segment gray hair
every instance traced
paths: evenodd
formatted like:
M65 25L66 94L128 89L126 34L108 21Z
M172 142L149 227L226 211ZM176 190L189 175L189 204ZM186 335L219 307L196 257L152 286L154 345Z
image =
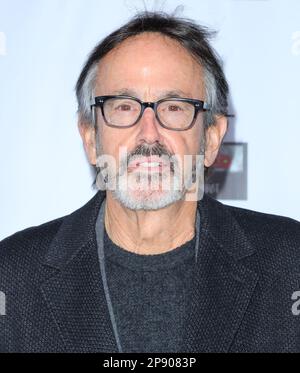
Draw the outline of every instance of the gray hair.
M206 129L215 123L215 117L217 114L228 116L228 96L229 88L222 67L221 61L217 54L211 46L208 41L215 33L202 26L197 25L194 21L185 18L181 18L161 12L153 12L145 11L138 14L131 20L123 26L108 36L96 46L90 55L81 73L76 85L76 93L77 97L79 118L82 123L93 125L93 120L91 107L97 78L98 65L102 58L121 43L130 37L138 35L145 32L157 32L176 40L195 58L203 68L204 73L205 95L205 100L208 104L211 110L206 111L204 117L204 124Z

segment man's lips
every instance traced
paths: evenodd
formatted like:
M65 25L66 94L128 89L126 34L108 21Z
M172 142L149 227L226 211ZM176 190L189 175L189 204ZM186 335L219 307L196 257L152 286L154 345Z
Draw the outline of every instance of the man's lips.
M139 169L140 171L144 169L149 171L161 171L163 168L170 167L170 163L169 163L165 161L161 158L156 156L151 156L153 157L142 157L134 160L129 163L128 168L131 172L132 171L136 169Z

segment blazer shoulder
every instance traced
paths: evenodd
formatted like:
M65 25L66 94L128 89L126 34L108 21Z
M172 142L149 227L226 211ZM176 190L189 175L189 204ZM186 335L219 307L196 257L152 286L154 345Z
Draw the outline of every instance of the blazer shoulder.
M267 271L268 266L274 269L281 271L292 271L299 272L300 268L300 222L294 219L284 216L265 213L226 205L226 209L231 212L238 224L242 229L253 246L255 247L261 262Z
M262 234L271 231L275 231L279 230L284 232L288 235L295 234L295 238L300 239L300 222L290 217L273 214L266 213L248 209L236 207L228 205L222 205L229 211L233 214L238 223L242 226L248 230L254 229Z
M235 221L237 221L239 225L247 231L251 232L255 231L263 235L269 232L283 231L287 235L293 235L294 233L295 238L300 239L300 222L295 219L285 216L267 213L229 205L225 203L215 199L207 195L205 200L209 203L207 204L216 211L220 211L219 215L220 215L222 219L226 219L233 217Z
M75 242L87 233L85 232L87 224L82 224L82 222L87 223L88 219L94 219L90 216L96 214L98 206L104 198L104 194L99 192L89 201L84 205L69 214L47 222L38 226L34 226L18 232L6 238L0 242L0 270L7 271L8 266L15 266L17 262L20 266L18 269L22 271L22 265L27 268L36 265L42 261L44 262L45 257L53 241L59 234L64 235L69 235L72 229L71 236Z
M52 240L57 232L65 217L61 217L37 226L33 226L17 232L6 238L0 241L0 268L6 266L10 262L14 263L16 261L28 261L29 258L33 259L38 259L45 251L49 246Z

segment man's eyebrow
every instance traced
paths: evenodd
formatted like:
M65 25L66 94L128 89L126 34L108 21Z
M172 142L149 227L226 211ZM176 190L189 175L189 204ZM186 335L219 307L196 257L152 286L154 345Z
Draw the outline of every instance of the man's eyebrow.
M189 98L191 95L188 93L181 90L167 90L169 91L164 91L160 97L161 98L175 97L182 98Z
M183 98L181 97L187 98L191 98L191 95L188 93L181 90L167 90L165 91L164 91L159 95L157 99L159 100L161 99L174 97L175 98ZM131 89L125 88L123 88L112 92L112 95L124 95L136 97L138 98L138 96L139 96L137 92Z
M111 93L113 95L124 95L137 97L137 92L133 90L125 88L121 88L123 89L116 90Z

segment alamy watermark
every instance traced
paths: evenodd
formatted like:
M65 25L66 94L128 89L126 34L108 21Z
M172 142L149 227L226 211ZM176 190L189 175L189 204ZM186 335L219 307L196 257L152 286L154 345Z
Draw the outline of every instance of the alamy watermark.
M292 306L292 314L295 316L299 316L300 314L300 291L295 291L292 295L291 299L295 301Z
M300 55L300 31L294 31L292 35L292 43L293 41L292 48L292 54L296 56Z
M4 293L0 291L0 316L5 316L6 314L6 298L5 293Z
M0 32L0 56L5 56L7 55L6 40L6 34L4 32Z
M134 194L153 196L155 192L159 192L161 196L166 194L173 195L177 193L182 195L186 201L197 201L202 199L204 191L204 156L199 154L195 155L170 155L152 154L146 157L141 154L137 154L132 156L128 155L126 147L121 147L119 151L119 164L114 156L103 154L97 157L97 167L99 171L96 182L98 190L107 190L123 192Z

